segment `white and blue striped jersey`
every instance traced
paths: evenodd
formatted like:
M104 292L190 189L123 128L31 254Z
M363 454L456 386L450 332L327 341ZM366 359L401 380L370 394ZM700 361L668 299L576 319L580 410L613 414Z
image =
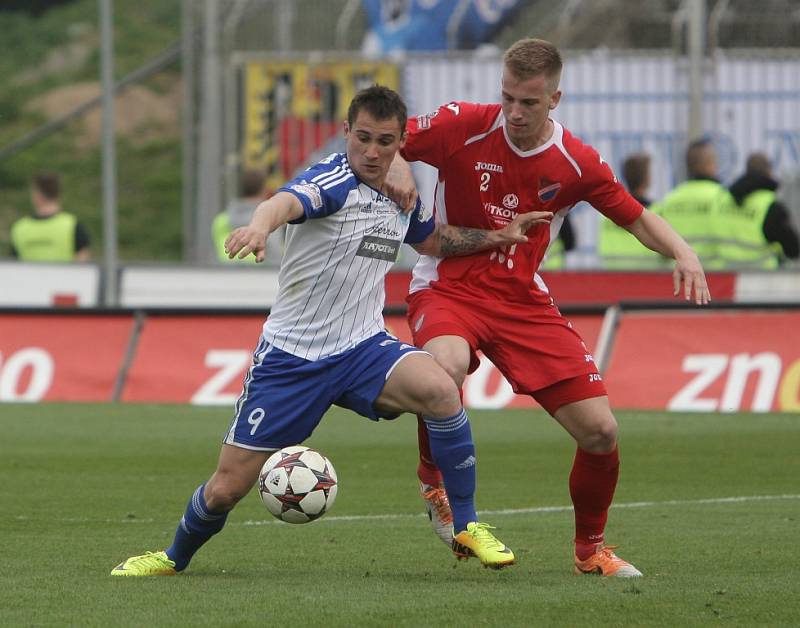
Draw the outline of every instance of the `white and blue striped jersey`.
M404 214L395 203L359 179L351 170L345 154L334 153L279 189L296 195L304 207L304 216L288 225L285 251L280 269L278 296L263 329L266 340L283 351L308 360L317 360L344 352L384 329L382 312L385 299L384 278L396 259L402 243L417 243L426 239L434 230L432 215L420 202L411 214Z

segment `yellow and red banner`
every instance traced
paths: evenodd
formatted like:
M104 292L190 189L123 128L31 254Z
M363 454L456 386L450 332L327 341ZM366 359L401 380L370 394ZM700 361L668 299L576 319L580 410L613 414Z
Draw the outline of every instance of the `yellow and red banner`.
M390 63L353 60L337 60L314 63L276 59L272 61L253 61L245 65L243 83L244 125L241 152L244 167L263 169L267 174L267 185L275 190L293 176L297 169L306 164L311 156L335 136L342 134L349 104L356 92L376 83L398 90L399 76L397 65Z

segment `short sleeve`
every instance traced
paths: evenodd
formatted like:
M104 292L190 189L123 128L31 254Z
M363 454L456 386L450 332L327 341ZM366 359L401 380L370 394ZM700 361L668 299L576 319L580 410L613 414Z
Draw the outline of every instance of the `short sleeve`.
M305 212L302 218L290 221L294 224L303 222L307 219L316 219L331 215L342 208L355 181L355 178L343 155L336 153L311 167L294 179L288 182L278 190L293 194L301 203Z
M407 125L407 135L405 144L401 151L402 157L409 161L422 161L435 167L440 168L452 154L464 146L468 139L486 132L495 124L501 111L499 105L482 105L465 102L452 102L441 106L433 112L409 118Z
M592 148L587 146L581 162L581 166L585 172L584 180L587 190L582 198L619 226L628 226L641 216L644 208L625 188L618 180L607 162Z
M90 245L90 238L88 232L82 223L76 221L74 239L74 251L78 252L86 248Z

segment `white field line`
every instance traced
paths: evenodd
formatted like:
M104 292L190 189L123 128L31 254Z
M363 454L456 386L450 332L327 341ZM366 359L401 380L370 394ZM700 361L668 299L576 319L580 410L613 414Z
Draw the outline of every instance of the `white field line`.
M647 501L615 503L611 509L642 508L648 508L670 506L681 506L730 504L763 501L788 500L800 500L800 494L782 494L774 495L738 496L728 497L685 500ZM326 516L319 520L325 522L378 521L385 520L401 520L427 517L424 512L410 514L387 514L336 516ZM567 506L551 506L494 510L483 510L477 511L483 515L509 515L538 514L573 511L572 505ZM153 523L160 521L153 518L136 518L93 520L94 519L77 517L73 518L47 519L51 522L64 523L83 523L94 522L98 523L129 524ZM275 519L267 520L248 520L241 522L233 522L229 525L257 526L279 524L284 523ZM18 515L12 518L17 521L30 521L38 519L24 515Z
M646 501L617 503L612 505L612 509L633 508L645 508L667 506L684 506L714 504L724 504L774 500L795 500L800 499L800 495L794 494L777 495L743 496L689 500ZM386 514L342 516L325 516L319 521L336 522L383 520L398 520L425 517L424 513L416 514ZM480 515L508 515L535 514L572 511L574 507L570 506L554 506L493 510L478 510ZM283 523L274 519L272 520L250 520L242 522L241 525L250 526L269 525Z

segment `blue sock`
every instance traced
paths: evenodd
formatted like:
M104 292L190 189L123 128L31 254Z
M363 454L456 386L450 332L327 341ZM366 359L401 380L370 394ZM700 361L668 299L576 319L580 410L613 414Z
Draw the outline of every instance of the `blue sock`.
M442 419L423 417L428 431L431 453L442 474L453 515L454 530L456 534L466 529L466 523L478 520L474 503L474 496L476 484L476 465L475 450L469 422L463 407L458 414Z
M173 544L165 551L169 558L176 563L175 568L177 572L185 569L194 555L211 537L222 529L225 523L228 513L215 513L209 510L203 496L205 482L194 493L189 501L185 512L176 531Z

